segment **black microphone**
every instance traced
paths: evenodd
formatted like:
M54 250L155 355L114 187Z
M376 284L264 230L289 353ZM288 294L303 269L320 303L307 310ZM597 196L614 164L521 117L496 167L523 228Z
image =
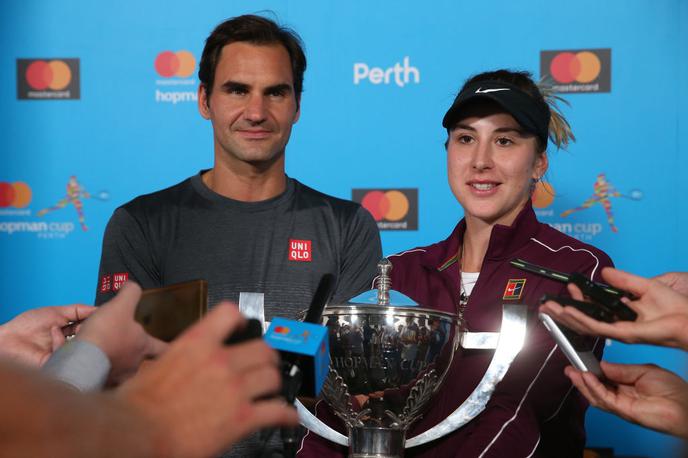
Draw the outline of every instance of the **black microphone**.
M234 331L230 336L225 339L224 344L227 345L232 345L244 342L256 338L261 338L263 329L261 322L255 318L247 319L245 326Z
M303 321L309 323L320 324L323 312L333 293L335 285L335 275L327 273L322 276L305 317Z
M302 355L291 353L282 353L282 363L283 395L287 402L293 404L302 387L303 379L303 373L307 371L312 372L313 361ZM328 273L322 276L305 317L303 321L307 323L320 324L322 314L333 293L335 285L335 276ZM294 458L297 451L298 428L281 428L281 434L284 451L284 456ZM308 380L308 384L313 384L312 377Z

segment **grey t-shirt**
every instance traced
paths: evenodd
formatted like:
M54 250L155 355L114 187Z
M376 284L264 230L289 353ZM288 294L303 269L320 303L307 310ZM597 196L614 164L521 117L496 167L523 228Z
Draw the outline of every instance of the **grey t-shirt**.
M308 307L322 275L329 272L337 278L332 303L341 303L370 288L381 253L379 232L371 215L357 203L325 195L288 177L286 190L278 196L262 202L244 202L232 200L215 193L204 184L200 173L172 187L137 198L117 209L109 222L104 236L96 304L101 304L112 297L123 280L134 280L144 288L153 288L195 279L205 279L208 283L208 299L211 306L224 299L238 302L240 292L264 293L266 320L279 316L292 319ZM259 445L256 436L233 447L233 456L254 456Z

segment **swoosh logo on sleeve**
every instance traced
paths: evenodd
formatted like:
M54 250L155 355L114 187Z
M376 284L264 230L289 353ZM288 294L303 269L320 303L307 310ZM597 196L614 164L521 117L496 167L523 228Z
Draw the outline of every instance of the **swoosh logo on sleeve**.
M485 89L479 88L474 92L477 93L485 94L488 93L502 91L507 91L511 89L507 88L501 88Z

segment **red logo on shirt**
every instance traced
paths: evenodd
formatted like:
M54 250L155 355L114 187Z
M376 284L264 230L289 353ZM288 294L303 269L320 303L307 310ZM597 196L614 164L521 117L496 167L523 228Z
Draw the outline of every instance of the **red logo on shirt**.
M504 293L503 300L517 300L521 298L523 292L526 279L509 279L506 287Z
M291 261L308 262L312 261L312 244L310 240L298 240L290 239L289 244L289 260Z
M104 275L101 279L100 283L100 287L99 289L101 293L103 293L111 291L112 287L112 276L108 274L109 275Z
M112 276L112 290L114 291L118 291L128 279L129 274L125 272L126 273L114 273Z

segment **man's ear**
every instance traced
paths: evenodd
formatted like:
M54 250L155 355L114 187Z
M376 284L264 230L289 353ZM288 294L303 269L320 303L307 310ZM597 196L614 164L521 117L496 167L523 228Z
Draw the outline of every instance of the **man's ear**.
M207 120L210 119L210 113L207 93L206 88L204 84L200 84L198 89L198 93L197 100L199 112L203 118Z
M294 117L293 124L294 124L299 120L300 116L301 96L301 94L300 94L296 96L296 112Z

